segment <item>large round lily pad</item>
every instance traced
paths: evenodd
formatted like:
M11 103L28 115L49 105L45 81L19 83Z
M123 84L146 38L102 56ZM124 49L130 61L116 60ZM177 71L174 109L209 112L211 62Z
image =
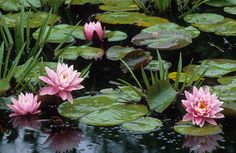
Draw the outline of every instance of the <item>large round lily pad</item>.
M217 85L212 87L212 92L216 93L220 100L224 101L225 102L236 102L236 84L231 83L233 84Z
M224 8L224 12L231 14L236 15L236 6L232 7L226 7Z
M85 116L80 119L81 122L91 125L98 126L110 126L117 125L132 121L137 119L147 114L148 113L148 109L143 105L135 104L125 104L121 103L121 104L112 105L111 107L103 108L105 109L98 110Z
M106 51L106 55L107 59L113 60L116 61L123 58L125 55L134 50L136 50L132 47L127 47L117 46L113 46L111 47Z
M41 3L40 0L0 0L0 8L4 10L5 11L18 11L23 7L31 7L31 5L36 8L37 8L41 7Z
M65 0L65 4L78 5L83 5L87 3L94 4L99 4L102 2L99 0Z
M211 0L204 3L207 3L205 4L216 7L220 7L229 6L236 5L236 0Z
M213 24L221 22L224 20L224 17L220 15L216 14L206 13L198 14L200 13L197 13L193 14L189 14L184 17L184 20L189 23L194 24L199 24L203 25L208 24Z
M222 59L207 59L199 62L201 63L205 62L206 64L200 68L200 65L189 65L183 68L184 72L192 74L196 71L201 75L205 70L206 72L203 77L216 78L220 77L228 73L236 71L236 60Z
M142 32L139 34L138 34L132 38L132 43L138 46L147 46L148 48L162 50L173 50L185 47L189 45L192 41L191 36L187 33L181 31L175 30L157 30L159 31L151 32Z
M101 96L97 96L89 97L91 96L77 98L73 100L73 104L66 102L60 105L58 109L59 113L63 116L69 118L79 118L92 112L97 111L104 108L109 107L114 103L114 100L108 97L109 96L105 96L99 95Z
M97 59L103 56L104 52L101 48L97 48L88 46L71 46L65 49L58 50L55 54L57 56L59 55L60 58L71 60L75 60L80 56L84 58L85 59L89 59L87 60L93 59Z
M214 125L216 126L208 125L204 125L203 127L199 127L191 124L185 123L181 123L179 124L174 126L174 130L179 133L185 135L199 136L212 135L217 134L222 132L222 128L221 125Z
M140 133L144 133L149 132L161 127L162 126L162 122L158 119L150 117L143 117L141 118L140 118L136 120L126 123L122 124L122 126L123 128L129 130L127 131L138 133L136 132Z
M50 17L48 21L48 24L52 24L60 20L62 18L55 14L51 14L47 12L41 12L39 11L35 13L33 12L25 12L23 18L23 23L25 27L29 26L31 28L36 28L42 26L43 23L46 18L50 15ZM17 22L19 22L21 17L21 13L17 13L13 14L10 13L2 16L4 19L8 27L15 27ZM2 24L2 20L0 23L1 24Z
M100 5L99 9L106 11L135 11L139 10L139 8L136 3L133 2L135 1L129 0L103 0L101 1L105 4L104 5Z
M134 24L138 26L148 27L154 25L162 23L166 23L169 22L168 20L163 18L157 17L148 16L142 13L134 12L112 12L108 13L100 14L96 15L96 19L100 20L102 22L112 24Z

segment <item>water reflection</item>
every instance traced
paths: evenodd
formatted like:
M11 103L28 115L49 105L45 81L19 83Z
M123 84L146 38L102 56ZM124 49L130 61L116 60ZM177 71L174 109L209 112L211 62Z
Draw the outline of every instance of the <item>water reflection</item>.
M54 152L58 152L56 153L63 152L67 152L75 150L80 142L81 137L81 133L82 132L71 129L67 129L69 130L62 130L58 132L53 133L52 132L44 143L44 147L45 146L49 148Z
M224 139L221 135L217 134L215 135L199 136L186 136L186 139L182 147L185 148L189 148L190 150L190 152L199 153L203 153L208 152L210 153L220 147L218 142L220 141L224 141Z
M41 125L41 121L40 123L39 118L37 115L29 115L25 116L19 116L11 117L10 123L11 122L14 128L24 128L26 127L35 129L39 129Z

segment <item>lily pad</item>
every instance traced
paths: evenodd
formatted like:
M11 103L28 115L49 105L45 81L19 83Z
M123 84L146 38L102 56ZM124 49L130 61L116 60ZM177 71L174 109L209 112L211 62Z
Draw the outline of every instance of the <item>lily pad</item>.
M43 76L47 75L46 70L45 72L45 67L48 67L54 70L56 69L57 65L57 63L51 62L40 62L38 63L34 66L26 77L23 75L25 74L27 70L28 64L29 64L31 63L26 63L17 67L15 74L14 72L14 77L18 80L20 80L23 76L24 78L25 79L21 81L25 82L29 82L33 84L37 84L40 80L38 78L39 76Z
M184 20L189 23L194 24L198 24L202 25L209 24L214 24L222 22L224 19L224 17L220 15L216 14L209 13L205 13L199 14L200 13L196 13L194 14L189 14L184 17Z
M162 23L164 24L159 24L143 29L142 32L156 32L162 30L172 30L181 31L186 33L190 35L192 37L190 38L195 38L199 36L200 35L200 31L197 29L191 26L187 27L183 27L178 25L179 24L171 23Z
M231 14L236 15L236 7L225 7L224 10L224 12Z
M100 14L96 15L96 19L97 19L104 23L113 24L134 24L138 26L148 27L154 25L162 23L165 23L170 22L166 19L158 17L154 17L148 16L142 13L134 12L112 12L108 13Z
M77 58L77 57L81 56L82 58L90 60L91 59L96 59L96 60L101 57L103 56L104 52L102 49L88 46L71 46L65 49L58 50L55 54L56 55L60 54L59 57L65 59L72 60L76 60Z
M185 82L189 82L192 76L192 74L182 73L180 73L180 75L179 82L184 83ZM175 81L176 80L177 72L171 72L173 73L169 73L169 78ZM193 77L193 81L198 81L200 78L201 77L196 75L194 79Z
M223 114L227 116L236 116L236 102L224 102L223 106L224 110L223 109Z
M158 30L160 31L150 32L142 32L139 34L138 34L132 38L132 43L138 46L147 46L148 48L162 50L173 50L185 47L189 45L192 41L191 36L185 32L180 31L176 30Z
M99 95L100 96L87 97L83 97L77 98L73 100L73 104L66 102L60 105L58 109L59 113L63 116L69 118L80 118L83 116L95 111L97 111L104 108L112 106L112 105L114 102L115 101L107 96Z
M212 90L212 92L216 93L220 100L224 101L225 102L236 102L236 84L227 84L223 85L219 85L213 86L211 90Z
M31 28L36 28L42 26L42 25L44 21L50 14L51 13L45 12L41 12L39 11L35 13L33 12L25 12L23 18L23 23L25 27L29 26ZM15 27L17 22L20 21L21 15L21 13L17 13L13 14L10 13L2 16L4 19L8 27ZM48 24L52 24L55 23L61 19L61 17L60 17L55 14L51 14L50 19L49 17ZM0 24L2 24L1 21Z
M107 40L111 42L116 41L121 41L126 39L127 38L127 34L121 31L114 31L106 30L105 33L105 37L109 39Z
M193 74L196 70L201 75L205 70L206 72L203 77L216 78L220 77L228 73L236 71L236 60L222 59L208 59L206 60L200 61L200 63L206 63L200 70L200 65L190 65L183 68L185 69L183 69L185 73L188 73Z
M156 112L161 113L173 102L175 98L177 93L173 88L169 82L169 80L160 80L150 87L150 88L147 95L148 102L149 108L153 110L155 109Z
M117 46L113 46L109 48L106 52L106 58L111 60L116 61L122 59L125 55L134 50L136 50L132 47L127 47Z
M0 0L0 8L4 10L5 11L18 11L23 7L21 6L27 7L31 7L31 5L36 8L37 8L41 7L41 3L40 0Z
M114 0L116 1L112 0L103 0L101 1L105 4L104 5L100 5L99 8L100 9L106 11L114 11L112 12L119 11L135 11L139 10L139 8L136 3L135 3L131 0Z
M186 123L182 123L174 126L174 130L179 133L184 135L199 136L212 135L217 134L222 132L222 128L221 125L214 125L216 126L209 125L205 125L202 127L195 126L191 124Z
M144 133L149 132L161 127L162 126L162 122L158 119L150 117L143 117L141 118L140 118L136 120L126 123L122 124L122 127L125 129L129 130L131 132L140 133Z
M222 7L236 5L236 0L211 0L206 2L205 3L205 4L216 7Z
M94 4L99 4L102 2L99 0L65 0L65 4L78 5L83 5L87 3Z
M144 69L151 71L159 71L160 70L159 61L157 60L151 60L151 61ZM171 63L164 60L162 60L164 65L164 69L168 70L172 65Z
M220 84L224 85L229 84L235 84L236 86L236 76L228 76L230 77L226 77L218 78L217 80Z
M5 79L1 79L0 82L0 95L3 95L8 89L9 91L10 86L10 82L9 81Z
M148 113L148 109L143 105L137 104L125 104L121 103L119 104L113 105L110 107L95 111L81 118L80 121L87 124L97 126L112 126L121 124L135 120L147 114Z

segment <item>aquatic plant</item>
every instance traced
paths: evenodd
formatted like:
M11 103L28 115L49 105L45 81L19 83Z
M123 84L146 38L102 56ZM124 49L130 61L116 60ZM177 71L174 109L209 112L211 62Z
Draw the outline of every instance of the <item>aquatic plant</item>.
M183 117L183 121L192 121L193 124L201 126L202 128L205 123L206 122L213 125L217 125L216 121L214 119L222 118L225 116L221 113L220 112L224 109L220 107L223 103L223 102L218 100L218 98L215 94L211 94L209 91L209 89L207 86L204 90L202 87L198 90L196 87L193 87L193 93L189 93L188 91L185 91L186 100L182 100L182 103L185 108L187 112L187 114Z
M10 116L17 116L31 114L36 114L40 113L39 107L41 103L40 100L38 103L38 98L37 94L35 97L32 93L25 93L27 94L20 93L19 97L18 95L18 100L14 99L16 98L11 98L11 99L13 103L13 105L8 105L8 107L15 113L10 114Z
M40 76L39 79L48 84L48 86L41 89L40 94L41 95L56 95L60 96L63 100L68 100L71 102L73 102L73 98L71 94L72 91L75 90L79 90L84 88L85 87L80 84L83 80L83 78L81 78L81 73L74 69L73 65L72 64L69 68L68 65L63 63L63 64L58 63L56 72L47 67L45 67L45 69L47 73L48 76L47 77L43 76Z
M85 23L84 28L84 34L85 38L89 41L91 41L96 38L97 39L100 41L102 41L104 37L105 32L105 28L102 28L102 27L101 23L97 21L98 22L93 22Z

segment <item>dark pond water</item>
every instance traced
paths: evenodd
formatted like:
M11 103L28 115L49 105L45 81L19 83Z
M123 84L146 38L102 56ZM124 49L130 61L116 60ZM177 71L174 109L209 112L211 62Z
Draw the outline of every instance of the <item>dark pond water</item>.
M0 116L0 153L39 153L62 152L89 153L183 153L192 151L195 152L211 151L221 153L236 153L236 118L226 118L222 120L223 132L217 135L201 137L194 137L186 136L176 133L173 129L174 123L181 119L181 116L176 117L176 113L174 109L166 110L165 115L153 114L162 120L164 125L159 130L144 134L135 134L129 133L118 126L110 127L98 127L90 126L63 118L57 113L56 107L52 105L47 107L42 116L36 117L24 118L20 117L12 119L8 118L9 112L5 111L1 111ZM202 59L213 58L223 58L236 59L236 40L232 37L224 37L206 33L202 33L201 36L194 40L192 44L185 48L175 51L160 52L164 60L170 61L175 69L177 60L180 51L182 51L185 66L194 58L195 62ZM119 69L119 62L114 62L104 59L101 61L94 62L90 74L90 78L85 81L84 85L89 93L105 88L114 86L107 82L120 78L131 79ZM96 6L86 5L82 7L72 7L71 10L65 9L60 9L61 15L65 17L63 22L70 22L75 23L82 18L85 19L92 19L97 12L100 12ZM126 32L129 36L127 40L119 43L109 44L111 46L118 44L123 46L130 45L130 39L142 29L132 25L113 26L115 25L104 25L110 29L120 30ZM67 62L82 66L90 62L80 59L76 61L69 61ZM185 25L185 23L181 23L175 16L161 15L170 19L170 21ZM224 52L208 44L210 43L221 48ZM210 12L218 12L211 8ZM208 85L215 81L209 80ZM82 95L80 91L74 94ZM227 14L223 14L226 16L233 17ZM152 55L156 56L154 50ZM51 47L46 47L49 51ZM48 44L50 46L54 44Z

